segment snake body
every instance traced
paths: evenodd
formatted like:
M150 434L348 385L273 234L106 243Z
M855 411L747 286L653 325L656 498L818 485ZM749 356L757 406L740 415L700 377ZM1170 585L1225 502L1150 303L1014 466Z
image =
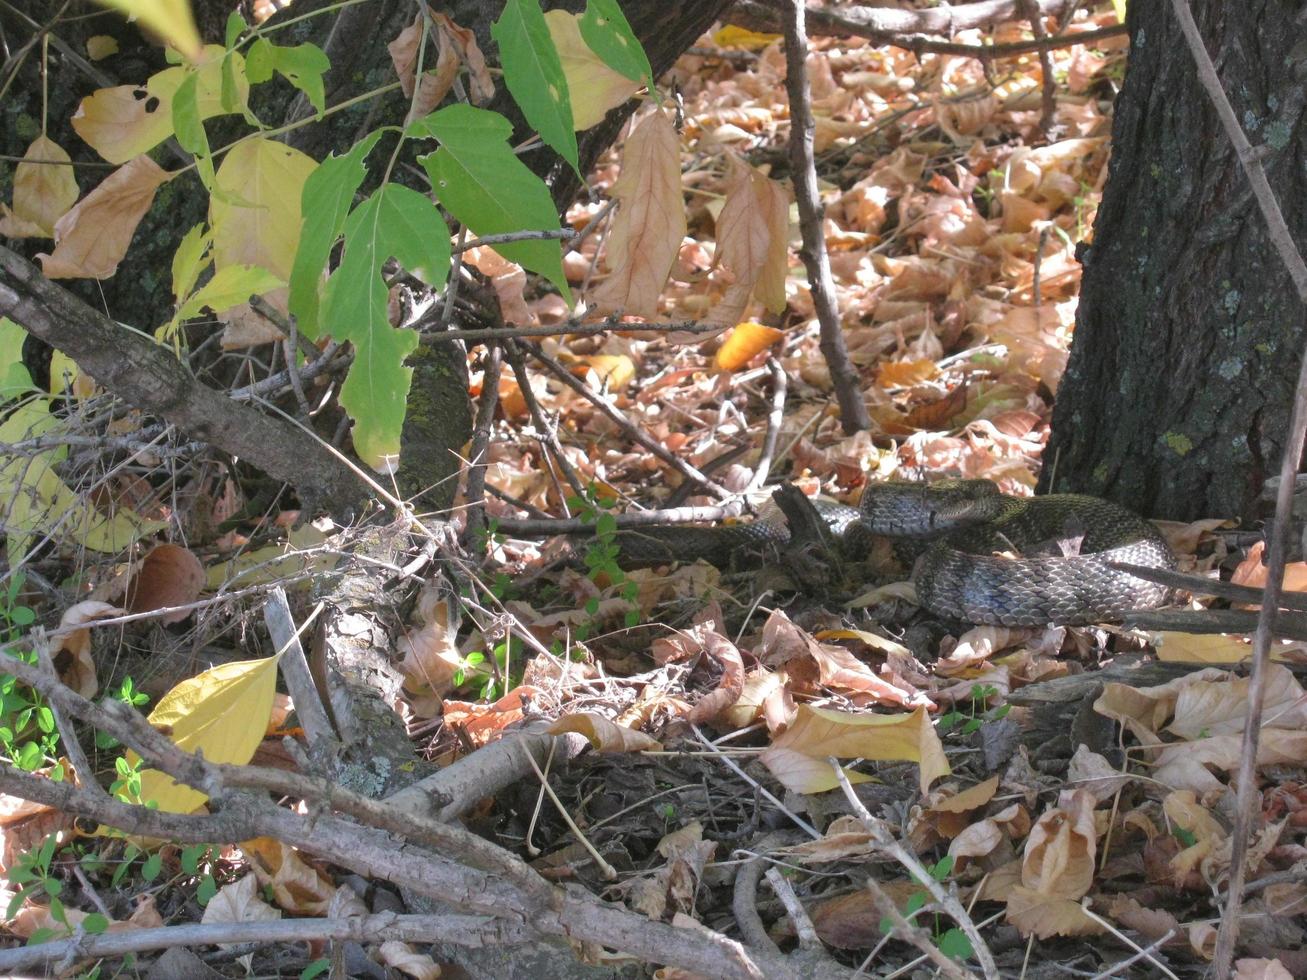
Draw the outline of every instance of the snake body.
M1121 506L1098 498L1067 493L1026 499L1003 494L988 480L956 480L933 484L899 482L868 485L858 509L822 501L817 509L836 538L851 541L866 533L926 542L914 575L919 603L935 614L974 623L1010 626L1077 625L1121 619L1128 611L1155 607L1168 601L1168 588L1111 567L1113 561L1169 570L1175 567L1174 556L1154 525ZM725 568L737 563L739 555L784 546L790 534L782 518L768 518L740 524L711 527L656 525L619 534L622 563L640 565L702 558Z

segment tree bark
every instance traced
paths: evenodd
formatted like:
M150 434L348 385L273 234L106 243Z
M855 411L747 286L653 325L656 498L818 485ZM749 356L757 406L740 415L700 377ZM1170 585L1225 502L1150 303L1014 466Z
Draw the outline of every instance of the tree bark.
M1207 516L1252 517L1261 485L1279 464L1304 336L1304 311L1272 246L1236 156L1201 86L1170 7L1160 4L1130 4L1128 24L1132 45L1125 82L1116 104L1111 170L1085 262L1075 342L1057 399L1041 490L1092 492L1157 516L1183 520ZM1305 199L1307 68L1294 9L1272 0L1236 4L1196 0L1193 11L1229 97L1252 143L1267 152L1264 164L1295 241L1307 243L1307 203Z

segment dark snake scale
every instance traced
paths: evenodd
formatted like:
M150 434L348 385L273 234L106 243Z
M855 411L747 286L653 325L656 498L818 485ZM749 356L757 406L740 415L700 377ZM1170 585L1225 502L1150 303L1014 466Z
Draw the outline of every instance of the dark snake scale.
M1079 625L1116 620L1133 610L1153 608L1168 601L1169 589L1110 567L1115 562L1173 570L1175 557L1154 525L1119 505L1093 497L1069 494L1027 498L1004 495L988 480L958 480L932 484L899 482L868 485L858 509L821 501L817 509L837 539L852 542L866 533L925 542L914 576L919 604L935 614L973 623L1012 626ZM726 568L737 564L741 556L785 544L790 532L780 517L722 526L657 525L621 532L619 562L632 566L702 559Z

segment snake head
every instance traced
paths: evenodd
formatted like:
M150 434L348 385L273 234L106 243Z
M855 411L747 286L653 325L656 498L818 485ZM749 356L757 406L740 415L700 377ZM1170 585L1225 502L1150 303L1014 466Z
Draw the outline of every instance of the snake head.
M1010 502L992 481L981 479L958 479L932 483L900 482L867 484L860 507L863 525L873 533L901 537L931 538L992 521L1006 512Z

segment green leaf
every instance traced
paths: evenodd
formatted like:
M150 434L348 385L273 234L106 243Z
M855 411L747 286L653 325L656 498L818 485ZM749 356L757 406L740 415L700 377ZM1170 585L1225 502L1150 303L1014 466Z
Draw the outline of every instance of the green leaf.
M233 10L228 16L225 27L225 47L230 50L234 47L241 34L247 29L248 24L238 10Z
M300 240L290 278L289 311L297 317L298 330L311 339L318 337L320 280L334 244L342 231L356 192L366 176L363 161L382 135L379 130L363 138L343 156L330 155L307 177L302 194L302 224Z
M513 126L501 115L459 103L437 111L409 125L409 134L432 136L440 142L439 150L419 158L441 203L462 223L480 236L527 230L553 230L559 227L558 214L547 186L514 155L507 143ZM560 244L550 241L526 241L495 245L496 252L553 282L570 306L573 300L563 271Z
M162 856L158 851L149 856L142 865L141 872L143 880L147 882L152 882L158 877L162 870Z
M352 435L356 451L369 465L383 470L399 452L401 431L412 370L403 363L419 342L415 331L393 329L387 317L387 287L381 276L382 263L393 256L400 265L435 288L443 285L448 275L451 258L448 227L433 203L418 192L394 183L384 185L350 214L345 224L345 251L340 265L327 284L322 305L322 329L338 341L351 340L357 355L341 391L340 402L355 423Z
M578 22L583 40L609 67L631 80L644 83L652 92L654 88L650 63L616 0L590 0Z
M329 57L318 47L309 42L291 47L275 47L275 68L293 86L304 94L320 117L325 108L325 98L323 75L330 67Z
M186 76L175 93L172 103L172 118L175 134L179 144L194 156L200 178L206 188L212 189L214 185L214 170L207 135L204 129L198 101L199 87L199 74L191 70Z
M30 373L22 360L22 347L27 334L25 330L6 317L0 317L0 401L6 401L35 389Z
M528 123L535 128L543 140L564 158L580 174L573 118L566 80L558 54L537 0L508 0L501 16L491 27L491 35L499 45L505 81Z
M107 917L99 913L89 913L82 921L81 926L84 931L93 935L104 933L107 929L109 925L109 921Z
M261 37L252 43L246 57L246 77L253 84L260 84L270 80L274 71L280 74L296 88L303 92L320 116L325 108L325 93L322 79L324 74L330 67L329 59L317 45L306 43L290 47L277 46Z
M179 303L192 291L199 276L208 263L206 257L213 238L207 233L205 222L199 222L188 231L175 251L172 263L172 289L175 302Z
M273 75L275 57L273 51L274 46L263 37L259 37L250 46L245 56L246 60L246 77L251 84L261 84L271 79Z
M299 980L312 980L326 972L330 968L331 962L329 958L321 958L312 962L306 966L299 976Z
M200 881L196 893L197 901L203 906L207 905L217 893L217 885L215 880L212 875L206 874Z
M198 315L205 306L218 311L246 302L253 295L266 293L286 285L280 279L261 266L235 265L219 269L208 282L182 304L175 319L181 321Z
M970 941L961 929L955 927L949 929L938 938L937 945L941 952L952 958L959 960L967 960L972 956L974 951Z

